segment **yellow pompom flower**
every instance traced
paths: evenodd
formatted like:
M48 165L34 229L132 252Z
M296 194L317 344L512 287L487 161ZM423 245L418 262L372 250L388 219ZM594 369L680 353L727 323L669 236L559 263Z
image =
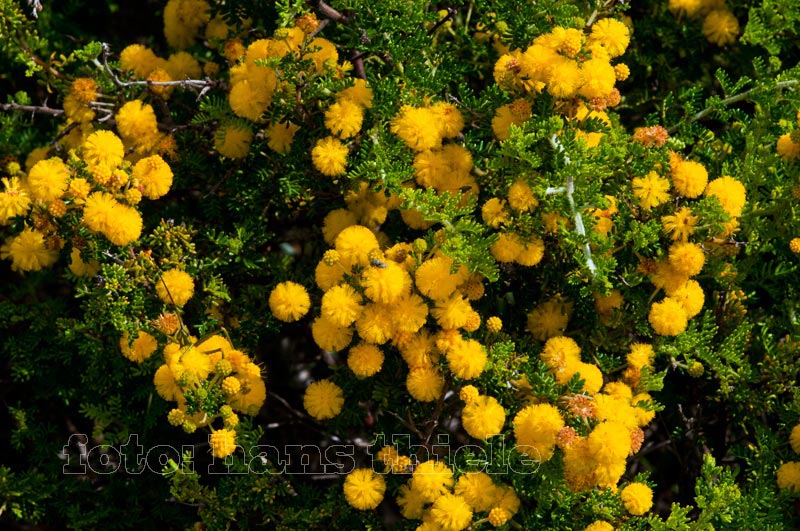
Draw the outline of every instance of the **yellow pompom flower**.
M723 46L734 43L738 35L740 29L738 21L734 15L727 8L713 10L707 14L703 23L702 31L706 38L711 42L719 46Z
M438 399L441 395L444 384L444 380L438 369L431 367L422 366L413 368L410 370L406 380L406 386L409 393L414 399L423 402L430 402Z
M508 213L505 209L505 201L501 200L498 198L492 198L484 204L481 211L483 220L486 225L493 228L498 228L502 224L507 223L509 218Z
M776 148L777 154L783 159L790 162L800 158L800 143L795 143L792 139L790 134L786 133L778 138Z
M671 336L676 336L684 331L688 323L688 319L686 311L682 305L677 301L667 296L662 302L653 303L648 316L648 320L656 333L660 335Z
M644 484L638 483L632 483L623 488L620 494L621 499L626 510L633 515L642 515L648 511L653 505L653 493L651 488Z
M24 187L18 177L5 178L5 177L1 179L4 186L4 190L0 195L0 225L7 225L13 217L25 214L30 208L31 204L28 189Z
M551 66L551 72L546 84L548 90L553 97L560 99L572 98L582 83L583 77L580 67L576 61L560 56L556 56Z
M667 291L668 296L681 304L686 312L687 318L691 319L701 311L705 301L704 293L698 282L694 280L688 280L685 284L674 290Z
M88 169L97 183L103 185L107 185L111 179L113 171L122 164L125 153L122 141L111 131L102 130L94 132L87 137L82 146L82 158L87 164Z
M800 453L800 424L797 424L792 430L790 434L790 438L789 439L791 447L795 453Z
M565 336L557 336L548 338L540 355L542 360L549 369L561 369L567 366L580 362L580 348L573 339Z
M640 369L646 366L652 367L655 356L655 352L651 344L635 343L631 345L630 350L626 357L627 365Z
M234 159L245 158L250 151L250 147L253 139L253 131L249 128L238 124L234 125L232 124L223 126L217 129L214 138L215 142L214 147L222 156Z
M347 363L350 368L357 377L362 378L370 377L380 371L384 360L384 355L376 346L368 343L360 343L350 349L348 354Z
M675 214L662 217L662 228L664 233L669 235L673 241L686 241L690 235L694 233L694 228L700 218L693 215L689 207L684 206L675 212Z
M507 196L509 206L515 210L523 212L528 211L534 208L538 205L538 202L534 195L532 188L528 185L526 181L522 179L517 179L509 188Z
M115 117L118 132L125 142L136 147L137 152L143 153L152 150L160 140L156 117L152 107L140 100L133 100L124 104L117 113Z
M618 20L610 18L607 18L596 21L592 28L590 36L590 40L601 43L611 57L617 57L625 53L630 40L630 31L624 23Z
M455 494L463 498L474 511L479 512L483 512L487 511L495 504L500 493L500 489L494 484L491 477L487 474L483 472L468 472L459 477L454 490Z
M157 199L168 193L173 181L173 172L167 163L158 154L141 159L133 166L132 177L137 184L142 187L142 192L144 196L150 199Z
M157 340L153 336L148 333L143 331L139 331L134 339L131 343L127 333L123 334L119 341L120 349L123 355L130 360L137 363L141 363L152 355L156 350L158 346Z
M55 263L58 257L58 252L47 247L43 234L37 230L25 227L18 235L8 238L0 248L0 259L12 259L11 267L13 271L23 272L30 271L38 271Z
M624 424L614 421L607 421L599 424L592 430L587 439L587 449L594 460L600 465L612 465L618 463L622 464L624 469L625 460L629 453L631 444L630 433L630 429Z
M254 122L262 122L262 116L270 105L277 81L276 75L272 69L265 67L253 66L247 70L247 76L233 85L228 96L228 101L232 111L239 117L248 119Z
M460 378L469 380L477 377L482 373L486 365L488 358L485 347L477 341L473 339L467 339L462 341L458 341L446 354L449 368L451 372Z
M396 331L396 324L393 320L392 314L388 305L374 303L370 303L365 306L364 310L359 318L356 322L356 329L359 335L364 341L375 344L383 344L393 337Z
M348 151L348 147L335 137L330 136L325 138L318 140L315 146L312 150L312 162L315 168L325 175L333 177L345 174Z
M158 394L164 399L170 401L178 400L176 399L182 395L181 389L177 384L174 376L168 364L162 364L154 375L154 385Z
M401 108L399 112L390 122L390 130L407 144L409 148L416 151L423 151L440 147L442 138L435 111L428 108L416 108L406 105Z
M279 283L270 294L268 303L271 311L276 318L285 322L291 322L296 321L303 317L308 311L311 305L309 295L305 288L301 285L290 281Z
M464 126L464 120L462 114L454 104L446 102L437 102L431 106L431 110L435 117L440 130L440 133L443 138L452 138L457 136L462 130Z
M557 433L565 424L557 408L549 404L534 404L526 407L519 412L513 420L514 432L517 442L517 451L542 462L550 459L553 455Z
M473 513L471 508L462 497L452 494L446 493L437 498L430 509L430 513L433 521L441 531L461 531L469 526L472 520Z
M158 296L164 303L173 304L179 307L184 306L194 294L194 282L191 276L184 271L176 269L172 269L163 273L156 285L156 291Z
M147 77L157 66L159 59L151 49L140 44L132 44L123 49L120 55L120 62L122 70L133 71L136 77L143 79Z
M723 176L708 183L705 192L705 196L712 196L716 198L724 210L733 218L740 216L746 201L746 191L744 185L739 181L730 176Z
M329 380L320 380L309 385L304 394L303 402L305 410L313 417L318 420L323 420L333 418L339 414L344 404L344 396L341 388Z
M374 250L379 248L380 246L375 235L369 228L359 225L355 225L343 229L336 237L334 243L335 249L340 253L340 263L348 270L357 264L366 267L369 263L369 253Z
M420 296L415 294L412 294L395 301L390 307L391 318L396 322L396 330L400 332L417 333L424 325L428 315L428 306Z
M312 336L316 344L325 351L339 351L344 349L351 342L352 336L352 329L337 324L324 317L318 317L312 324Z
M509 263L515 261L524 249L524 244L521 239L517 234L510 232L503 232L499 234L498 238L491 246L490 250L493 256L498 262L505 263Z
M268 147L274 151L282 154L289 153L295 133L300 129L300 126L288 121L284 123L276 123L269 126L264 132L268 142Z
M322 316L335 324L339 326L348 326L354 323L361 314L363 308L361 295L354 290L350 285L345 284L331 287L324 295L322 299L321 312Z
M407 293L411 284L411 280L406 270L395 262L389 261L382 265L378 265L369 267L362 273L361 282L365 295L373 301L378 303L391 304L396 302Z
M411 478L410 483L410 488L418 492L421 498L430 503L435 501L440 497L449 493L454 484L454 480L452 470L444 463L434 460L428 460L418 465Z
M542 259L544 255L544 242L538 238L534 238L529 241L524 243L522 251L515 257L515 262L523 266L530 267L537 265Z
M37 162L30 170L27 177L27 185L32 199L45 202L49 202L59 198L67 191L70 174L70 170L62 160L57 158L49 158Z
M705 256L701 247L697 244L686 242L672 244L669 250L669 265L677 272L688 277L699 274L705 262Z
M415 273L415 278L417 287L422 294L434 300L441 300L449 297L463 280L458 274L451 274L452 258L442 256L432 258L422 263Z
M200 29L210 21L210 6L205 0L169 0L164 9L163 19L164 23L164 34L168 43L172 48L183 49L190 47L195 43L200 33Z
M646 210L656 207L666 202L669 198L668 192L670 187L670 183L667 179L660 176L655 172L651 171L644 177L637 177L632 180L634 196L638 199L640 206Z
M343 488L345 498L348 504L357 509L362 510L371 510L376 508L380 504L383 499L386 488L384 477L377 474L371 469L367 468L361 468L353 471L346 477Z
M461 295L455 294L448 298L438 301L433 309L431 309L431 315L436 319L438 324L444 329L457 329L465 326L472 308L468 301Z
M232 454L236 449L236 444L235 439L236 433L234 430L224 429L218 429L208 436L212 454L216 458L224 458Z
M788 490L793 493L796 493L800 492L800 462L789 462L781 465L777 472L777 484L779 488Z
M325 126L334 134L343 139L351 137L357 133L361 128L363 120L363 108L358 104L348 99L344 98L331 105L325 113Z
M510 136L510 129L511 125L520 126L530 119L532 110L530 103L523 99L519 99L511 104L504 105L498 108L492 120L491 125L496 138L501 141L507 140Z
M558 297L537 305L532 309L527 318L527 328L537 340L544 341L551 337L558 335L566 328L569 318L571 312L572 304L565 302Z
M795 254L800 254L800 238L793 238L789 243L789 249Z
M708 178L708 174L706 169L702 164L692 161L682 161L676 159L676 163L671 166L671 176L673 184L677 193L688 198L695 198L700 196L707 186Z
M353 81L353 86L347 88L339 92L336 96L337 100L347 99L357 104L366 109L372 108L373 94L373 90L367 86L367 82L363 79L355 78Z
M607 60L599 59L591 59L582 63L580 71L582 78L582 82L579 91L581 95L589 99L598 98L602 98L610 94L614 87L616 80L616 74L614 69Z
M464 428L469 435L477 439L485 440L501 432L505 421L505 410L494 397L488 396L479 396L467 403L462 412L462 421Z

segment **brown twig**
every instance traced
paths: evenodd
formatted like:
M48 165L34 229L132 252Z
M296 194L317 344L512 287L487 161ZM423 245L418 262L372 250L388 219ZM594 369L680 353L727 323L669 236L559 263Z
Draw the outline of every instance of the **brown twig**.
M22 105L11 102L13 103L0 104L0 111L16 111L29 112L33 114L43 114L53 116L62 116L66 112L62 109L56 109L44 106L38 106Z
M348 21L347 17L332 7L322 0L316 1L316 7L322 15L331 20L335 22L340 22L345 23Z

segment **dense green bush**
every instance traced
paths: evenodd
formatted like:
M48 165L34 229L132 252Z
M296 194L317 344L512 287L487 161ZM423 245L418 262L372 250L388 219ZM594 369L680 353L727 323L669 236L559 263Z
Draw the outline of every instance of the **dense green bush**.
M186 0L110 3L0 1L0 213L2 457L0 461L0 523L19 529L490 529L610 530L796 529L800 474L799 311L800 201L800 9L794 0L509 1L425 2L420 0L233 2Z

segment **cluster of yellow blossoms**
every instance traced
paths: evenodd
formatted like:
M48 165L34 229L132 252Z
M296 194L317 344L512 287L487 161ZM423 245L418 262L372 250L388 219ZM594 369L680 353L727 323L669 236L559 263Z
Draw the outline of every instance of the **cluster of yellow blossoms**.
M102 234L114 245L125 246L137 240L142 232L142 217L135 207L143 198L156 199L167 193L172 184L173 174L168 164L157 154L146 156L126 147L122 140L112 131L98 130L88 134L80 144L71 148L67 154L67 162L56 156L47 157L47 150L34 151L26 162L27 174L18 169L17 174L3 180L6 189L0 194L0 225L7 225L15 216L28 216L34 227L27 227L19 234L8 239L0 251L0 256L12 259L12 269L19 271L35 271L54 264L64 243L58 232L59 220L69 213L78 212L82 217L82 224L95 233ZM89 267L80 259L80 249L73 240L70 268L75 275L94 275L97 271L96 264ZM117 127L122 135L126 128L125 111L130 102L119 111Z
M562 111L570 117L581 121L589 117L596 117L608 123L608 117L601 111L620 103L620 93L615 87L616 80L626 80L629 74L629 68L623 63L612 66L611 60L625 53L630 40L630 32L627 26L619 20L607 18L599 20L593 24L588 35L581 29L556 27L549 33L538 36L526 51L514 50L501 56L494 67L494 79L500 87L513 94L532 96L545 91L559 101ZM508 138L510 125L522 125L531 115L531 105L527 99L521 98L498 109L491 124L497 139L504 140ZM586 135L587 144L595 145L599 137Z
M777 139L776 151L782 159L788 162L797 161L800 157L800 129L795 129L790 132L782 135ZM800 127L800 110L797 113L797 126Z
M715 240L709 241L705 250L700 244L689 241L700 218L692 212L690 199L696 199L703 195L715 198L729 218L718 237L728 237L738 229L738 218L742 213L746 200L745 188L739 181L729 176L723 176L709 182L707 169L698 162L683 160L678 154L670 152L669 179L660 175L659 171L651 171L646 176L633 178L633 194L644 212L668 203L673 197L669 192L672 187L675 199L683 199L683 205L671 214L661 216L663 230L673 242L664 258L657 260L645 260L640 265L640 270L648 274L651 281L657 288L664 290L666 297L652 305L648 318L656 334L672 336L678 335L686 329L689 320L700 312L706 299L699 283L691 278L701 272L706 260L706 251L714 247Z
M266 391L260 368L247 354L234 348L228 340L218 334L199 342L191 341L185 345L174 342L167 343L163 350L164 364L159 367L154 376L154 384L159 395L166 400L177 402L177 406L169 412L168 421L175 426L180 426L188 433L194 432L198 427L209 426L218 418L222 420L223 428L211 431L211 450L214 457L223 458L235 450L235 428L239 421L236 412L253 415L261 408L266 397ZM191 401L191 409L186 401Z
M727 6L725 0L669 0L669 9L677 16L686 16L690 18L703 18L702 32L708 41L719 46L723 46L734 43L740 31L740 27L737 19Z

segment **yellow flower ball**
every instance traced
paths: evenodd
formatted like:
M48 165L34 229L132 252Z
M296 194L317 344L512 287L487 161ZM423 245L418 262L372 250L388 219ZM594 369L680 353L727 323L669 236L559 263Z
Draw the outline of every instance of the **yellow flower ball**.
M451 372L460 378L469 380L477 377L482 373L486 365L488 358L485 347L480 343L473 339L468 339L457 342L447 353L446 356L449 368Z
M410 481L410 488L418 492L421 498L430 503L449 492L452 488L454 484L454 480L452 470L445 464L437 460L428 460L418 465L414 472Z
M444 380L438 369L434 367L424 366L419 366L410 369L406 381L406 386L409 393L414 399L423 402L430 402L436 400L441 396L444 385Z
M373 375L380 371L384 360L384 353L374 345L367 343L360 343L349 350L347 361L348 365L355 375L360 378L365 378Z
M332 418L339 414L344 404L344 396L341 388L329 380L320 380L309 385L305 392L303 402L305 410L313 417L318 420L324 420Z
M236 449L235 437L237 433L233 430L224 429L215 430L210 436L209 439L212 455L216 458L224 458L232 454Z
M618 20L610 18L606 18L596 21L591 30L590 40L601 43L611 57L617 57L625 53L630 40L630 31L624 23Z
M324 317L317 317L312 324L312 336L316 344L322 349L328 351L340 351L347 347L351 341L353 332L351 328L339 325Z
M354 323L362 313L363 309L361 295L353 288L347 284L342 284L333 287L326 291L322 299L321 312L322 316L338 326L348 326Z
M381 248L375 235L369 228L359 225L354 225L344 229L335 237L335 248L340 254L340 262L345 269L350 270L355 264L365 267L369 265L369 253L374 250Z
M123 355L130 360L135 362L140 363L149 358L156 350L158 346L158 342L153 336L148 333L140 330L133 341L131 343L127 333L123 334L120 340L120 349Z
M250 147L253 139L253 131L249 128L244 126L238 125L226 125L217 129L214 136L214 147L222 156L234 159L238 159L246 157L250 151Z
M656 334L668 336L676 336L685 330L688 324L688 317L685 309L678 301L669 297L667 297L660 302L653 303L649 312L648 319Z
M505 421L505 410L494 397L488 396L478 396L473 400L469 401L462 411L462 421L464 428L469 435L477 439L485 440L501 432Z
M671 168L671 176L674 187L677 193L688 198L695 198L701 195L707 186L708 178L708 174L706 169L702 164L692 161L682 161L678 160Z
M411 285L411 280L406 270L395 262L389 261L366 268L362 274L361 281L361 285L366 296L375 302L387 304L391 304L395 303L406 294L407 294Z
M719 46L724 46L735 42L740 30L738 21L734 15L726 8L713 10L706 15L702 28L703 33L709 41Z
M132 177L142 188L142 192L144 196L150 199L157 199L168 193L173 181L173 173L167 163L158 155L154 155L140 160L133 166Z
M289 281L278 284L272 291L269 297L269 307L275 318L285 322L291 322L296 321L303 317L308 311L310 307L310 299L308 293L302 285Z
M548 460L553 456L557 433L565 426L564 421L557 408L549 404L534 404L526 407L519 412L513 420L514 434L517 441L517 451L531 457L536 460L543 462Z
M800 159L800 143L793 142L790 134L786 133L778 138L776 149L777 154L783 159L790 162L795 160Z
M430 513L433 521L442 531L460 531L467 528L472 521L473 513L470 507L462 497L452 494L446 493L437 498L430 509Z
M58 252L47 247L44 236L40 231L26 227L17 236L9 237L0 248L0 259L12 259L11 270L22 272L29 271L37 271L54 264L58 258Z
M653 505L653 493L651 488L644 484L640 483L631 483L623 489L620 494L621 499L626 510L633 515L642 515L648 511Z
M185 305L194 293L194 282L191 276L184 271L173 269L163 273L161 277L156 283L156 291L158 296L164 303L173 304L180 307Z
M415 108L405 104L391 121L390 126L391 132L403 140L410 149L417 151L423 151L440 147L442 138L442 132L436 119L436 113L428 108Z
M791 447L795 453L800 453L800 423L792 429L789 440Z
M674 271L687 277L694 276L700 273L705 262L705 256L702 248L697 244L686 242L672 244L669 250L669 263Z
M335 137L330 136L325 138L318 140L315 146L312 150L312 162L315 168L323 174L327 176L334 177L344 174L346 170L348 147Z
M36 200L40 200L44 202L49 202L59 198L67 191L70 170L62 160L57 158L49 158L37 162L30 170L27 177L27 184L31 197Z
M463 280L460 275L451 273L452 259L443 256L429 259L422 263L415 273L415 278L417 287L422 294L435 300L440 300L445 299L452 294Z
M746 191L744 185L739 181L729 176L724 176L708 183L705 192L705 196L713 196L718 200L725 212L734 218L740 216L746 201Z
M343 139L351 137L357 133L361 128L363 120L363 108L358 104L348 99L344 98L331 105L325 113L325 126L334 134Z
M614 531L614 527L609 523L601 520L597 520L585 528L584 531Z
M644 177L637 177L632 180L634 196L638 199L640 207L649 210L666 202L669 198L668 192L671 185L668 180L660 176L656 172L651 171Z
M386 488L385 479L380 475L375 473L372 469L366 468L353 470L345 479L343 489L345 498L348 504L357 509L362 510L371 510L376 508L380 504L383 499Z
M679 288L667 292L670 298L674 299L681 304L686 312L688 318L690 319L700 313L705 301L704 293L698 282L694 280L689 280Z

